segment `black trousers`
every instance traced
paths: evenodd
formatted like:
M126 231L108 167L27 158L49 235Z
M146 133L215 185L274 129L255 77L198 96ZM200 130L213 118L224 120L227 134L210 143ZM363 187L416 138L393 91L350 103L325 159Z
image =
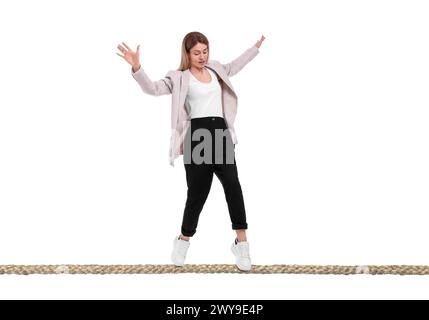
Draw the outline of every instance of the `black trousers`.
M191 125L186 134L184 144L184 163L186 174L187 188L187 198L182 221L181 231L184 236L192 237L195 234L200 214L210 191L214 173L222 184L228 208L233 230L240 229L247 229L246 215L241 186L239 182L234 150L235 148L223 117L205 117L191 119ZM199 132L202 136L195 141ZM201 161L203 157L206 161Z

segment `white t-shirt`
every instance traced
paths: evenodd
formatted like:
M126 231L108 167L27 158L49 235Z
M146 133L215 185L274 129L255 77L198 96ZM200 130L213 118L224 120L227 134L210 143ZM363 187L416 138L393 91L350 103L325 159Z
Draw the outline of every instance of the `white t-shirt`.
M206 70L211 74L211 82L207 83L199 81L192 73L190 73L188 90L185 102L185 106L188 112L191 116L191 118L196 118L214 116L223 117L222 102L222 89L215 73L207 67Z

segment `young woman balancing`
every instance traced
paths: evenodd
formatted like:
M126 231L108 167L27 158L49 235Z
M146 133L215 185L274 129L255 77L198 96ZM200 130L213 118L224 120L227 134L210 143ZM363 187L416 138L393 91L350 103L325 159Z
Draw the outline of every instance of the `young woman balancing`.
M234 150L238 140L233 126L237 110L237 97L229 78L237 73L259 53L259 49L265 38L264 36L232 62L225 64L209 59L209 41L201 32L190 32L183 39L181 52L182 56L179 69L169 71L164 78L156 81L151 80L140 65L139 56L140 44L134 53L124 42L117 47L123 54L116 53L131 65L131 74L145 93L156 96L168 94L172 94L171 119L171 134L169 160L174 167L174 161L179 155L183 155L188 190L181 228L181 234L175 237L171 259L176 266L183 266L190 243L189 239L195 234L199 217L210 190L213 174L217 176L223 187L233 228L236 232L236 237L231 246L237 267L245 272L251 269L249 246L246 236L247 223L243 196L238 176Z

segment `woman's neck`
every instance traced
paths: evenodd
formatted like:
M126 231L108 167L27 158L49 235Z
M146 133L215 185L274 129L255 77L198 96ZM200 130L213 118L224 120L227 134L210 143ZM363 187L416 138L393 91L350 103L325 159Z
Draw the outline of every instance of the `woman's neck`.
M203 74L204 72L205 67L203 66L202 68L194 67L191 66L190 70L195 74Z

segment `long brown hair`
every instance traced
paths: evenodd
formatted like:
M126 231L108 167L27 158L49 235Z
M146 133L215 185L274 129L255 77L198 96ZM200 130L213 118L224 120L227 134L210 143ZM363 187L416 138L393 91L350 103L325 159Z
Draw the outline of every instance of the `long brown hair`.
M187 69L191 66L190 60L188 55L192 47L194 47L197 43L201 43L207 45L208 55L208 58L209 56L210 52L209 47L209 42L206 36L203 34L199 32L193 31L195 32L190 32L183 37L181 52L181 60L179 68L177 70L183 71ZM209 58L208 59L207 57L207 62L209 59Z

